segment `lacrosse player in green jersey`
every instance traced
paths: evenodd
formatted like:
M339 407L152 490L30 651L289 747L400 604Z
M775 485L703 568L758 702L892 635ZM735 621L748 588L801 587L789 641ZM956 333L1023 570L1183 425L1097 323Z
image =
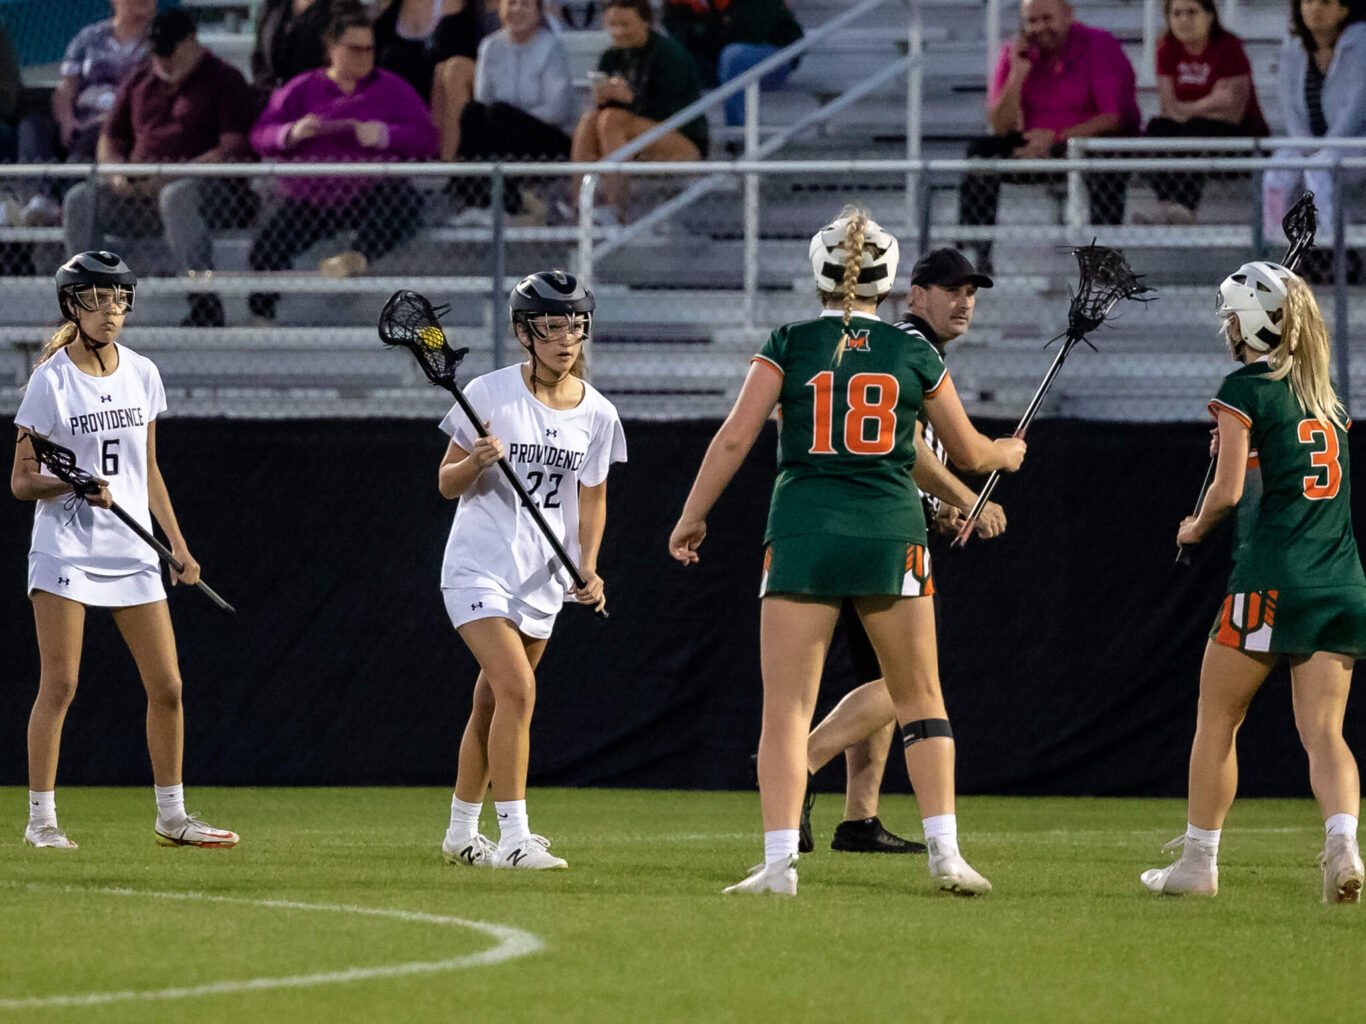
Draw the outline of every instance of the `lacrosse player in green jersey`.
M1228 592L1211 631L1202 667L1197 728L1190 760L1187 832L1166 846L1182 852L1170 866L1143 872L1142 881L1150 890L1171 894L1215 895L1218 890L1217 851L1222 826L1238 784L1235 737L1251 700L1280 655L1289 656L1296 725L1309 759L1311 784L1325 819L1326 835L1322 859L1324 902L1357 903L1364 878L1358 845L1359 781L1356 763L1341 734L1354 662L1366 652L1366 584L1352 528L1346 415L1330 381L1330 338L1314 298L1304 281L1280 264L1247 263L1222 283L1219 298L1223 332L1242 367L1227 375L1209 407L1217 420L1215 477L1196 515L1183 520L1177 538L1179 544L1198 544L1223 518L1236 513L1237 537Z
M978 432L968 419L940 356L923 337L909 335L876 318L876 307L893 289L898 242L859 209L850 208L814 236L808 249L824 314L776 329L754 359L735 405L710 445L669 545L672 556L687 565L697 561L708 514L777 406L782 408L778 470L767 524L761 611L761 661L765 696L758 766L764 827L765 862L726 892L796 894L799 823L806 782L806 743L825 657L843 598L852 598L878 657L900 722L908 771L922 817L932 879L944 890L968 894L990 891L990 883L967 864L958 849L954 797L954 745L939 682L925 521L913 478L916 416L923 407L955 464L975 472L1018 469L1025 454L1025 442L1009 438L992 441Z

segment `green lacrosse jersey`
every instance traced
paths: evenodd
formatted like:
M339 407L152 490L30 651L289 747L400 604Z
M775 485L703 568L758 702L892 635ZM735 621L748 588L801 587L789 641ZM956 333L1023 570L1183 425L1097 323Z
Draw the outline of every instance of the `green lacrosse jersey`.
M1210 407L1212 412L1229 412L1250 429L1250 455L1244 490L1237 509L1237 530L1230 593L1301 587L1366 586L1351 523L1350 468L1347 432L1301 408L1288 379L1270 380L1268 363L1260 359L1227 375Z
M855 313L847 330L839 312L775 329L754 359L781 373L779 466L768 517L766 540L815 533L925 543L926 530L919 494L910 474L915 460L915 422L927 396L933 395L948 378L944 363L929 342L917 334L906 333L867 314ZM841 335L844 339L842 354L837 358Z

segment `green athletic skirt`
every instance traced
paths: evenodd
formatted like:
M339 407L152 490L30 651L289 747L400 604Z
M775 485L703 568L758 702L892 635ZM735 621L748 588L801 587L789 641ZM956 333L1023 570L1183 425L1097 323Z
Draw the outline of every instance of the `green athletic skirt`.
M1246 651L1306 655L1321 651L1343 654L1355 658L1366 657L1366 587L1294 588L1230 594L1226 596L1209 635L1216 643Z
M763 575L759 596L788 593L835 598L860 595L928 596L934 592L929 553L925 545L894 540L813 534L774 539L766 548Z

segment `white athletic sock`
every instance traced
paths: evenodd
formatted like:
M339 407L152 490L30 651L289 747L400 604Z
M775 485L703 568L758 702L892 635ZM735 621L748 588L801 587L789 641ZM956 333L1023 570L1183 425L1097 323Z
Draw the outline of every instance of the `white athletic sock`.
M55 791L33 791L29 790L29 823L32 827L37 828L57 825L57 819L55 807Z
M798 854L799 829L776 829L764 832L765 865L771 865L777 862L782 862L785 866L789 858Z
M515 842L526 838L530 833L525 799L513 801L496 801L495 807L500 828L500 844Z
M1344 813L1332 815L1325 823L1326 835L1344 835L1356 838L1358 830L1358 817Z
M472 839L478 832L482 803L470 803L453 796L451 806L448 836L454 841L466 841Z
M941 851L947 853L958 853L956 814L945 814L922 819L923 832L927 841L935 839Z
M1186 831L1186 838L1192 843L1196 844L1204 850L1217 855L1222 829L1208 830L1200 829L1188 823Z
M159 819L168 824L180 823L186 816L184 803L183 784L177 784L169 787L154 786L155 795Z

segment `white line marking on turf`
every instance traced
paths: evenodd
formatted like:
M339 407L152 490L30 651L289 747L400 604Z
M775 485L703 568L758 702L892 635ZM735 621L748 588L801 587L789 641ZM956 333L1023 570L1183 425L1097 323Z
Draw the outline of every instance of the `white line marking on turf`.
M540 951L545 945L537 935L509 926L442 915L372 907L308 903L284 900L263 900L185 892L160 892L108 887L50 886L0 881L7 888L37 890L53 888L66 892L245 905L277 909L313 911L388 918L409 922L467 928L497 939L499 944L485 951L442 960L412 962L279 977L263 977L157 990L103 992L10 999L0 998L0 1010L17 1010L67 1006L89 1006L138 1000L167 1000L285 988L298 988L448 971L493 965Z

